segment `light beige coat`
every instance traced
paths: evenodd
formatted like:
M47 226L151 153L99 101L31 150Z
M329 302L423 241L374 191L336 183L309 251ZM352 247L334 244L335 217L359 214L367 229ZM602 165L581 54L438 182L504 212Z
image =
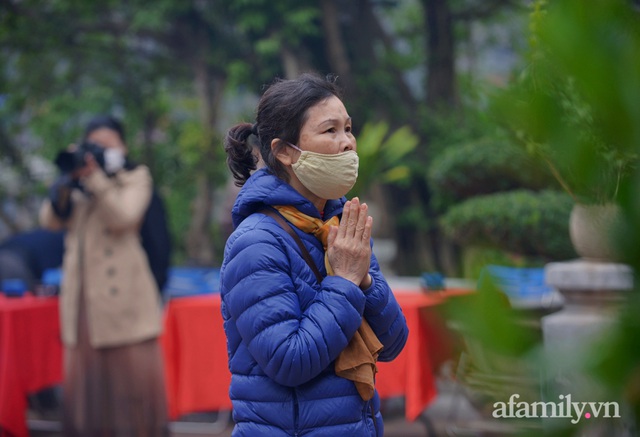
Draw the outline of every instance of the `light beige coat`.
M84 291L90 341L93 347L119 346L157 337L161 331L161 303L159 294L140 241L139 230L152 193L152 181L148 168L143 165L129 171L119 171L115 177L109 178L100 170L95 171L82 182L88 194L73 189L73 208L71 217L64 222L54 213L50 201L45 201L40 212L40 221L43 226L52 229L67 228L60 300L62 338L65 345L72 346L77 342L78 315L80 292Z

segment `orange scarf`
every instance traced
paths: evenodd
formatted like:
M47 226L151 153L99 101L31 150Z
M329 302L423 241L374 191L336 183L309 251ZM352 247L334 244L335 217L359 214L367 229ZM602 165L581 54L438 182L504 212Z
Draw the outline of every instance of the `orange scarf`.
M337 375L353 381L362 399L366 401L372 399L375 389L375 382L374 377L377 372L376 361L383 346L377 338L367 321L363 318L362 323L346 347L336 360L335 369ZM335 216L325 222L302 213L292 206L274 206L288 221L301 230L314 235L321 241L325 250L325 265L328 275L334 275L333 271L329 263L327 253L327 243L330 226L339 226L339 218Z

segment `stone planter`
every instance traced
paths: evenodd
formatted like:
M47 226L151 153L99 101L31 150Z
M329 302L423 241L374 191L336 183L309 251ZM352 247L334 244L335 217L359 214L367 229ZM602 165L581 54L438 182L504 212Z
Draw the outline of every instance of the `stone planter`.
M575 402L592 402L596 401L615 402L619 405L621 417L614 419L600 419L582 420L575 425L575 435L580 437L631 436L626 430L632 429L634 418L628 414L629 407L622 398L614 398L602 381L594 376L588 364L599 354L599 347L614 332L620 311L634 287L634 276L631 266L618 263L588 261L584 259L550 263L545 266L545 282L556 289L564 296L564 308L560 311L543 317L542 324L545 361L544 370L543 401L557 403L561 396L571 395ZM559 419L546 419L545 424L549 432L561 423Z
M578 203L574 205L570 217L569 228L570 234L570 238L577 253L581 257L586 260L607 262L616 262L621 260L612 238L612 230L619 219L620 209L618 205L614 204L590 205Z

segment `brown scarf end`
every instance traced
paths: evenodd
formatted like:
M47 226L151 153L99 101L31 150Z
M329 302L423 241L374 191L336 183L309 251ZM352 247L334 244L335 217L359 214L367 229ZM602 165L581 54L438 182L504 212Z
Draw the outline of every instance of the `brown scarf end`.
M355 382L356 387L361 397L364 401L368 401L373 398L375 391L374 387L371 385L363 383Z

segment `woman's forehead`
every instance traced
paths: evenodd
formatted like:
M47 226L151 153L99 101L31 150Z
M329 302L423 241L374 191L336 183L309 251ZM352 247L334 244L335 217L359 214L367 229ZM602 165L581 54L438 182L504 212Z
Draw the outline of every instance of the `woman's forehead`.
M305 124L316 126L318 126L325 123L350 121L350 117L342 101L337 97L333 96L320 102L308 109Z

